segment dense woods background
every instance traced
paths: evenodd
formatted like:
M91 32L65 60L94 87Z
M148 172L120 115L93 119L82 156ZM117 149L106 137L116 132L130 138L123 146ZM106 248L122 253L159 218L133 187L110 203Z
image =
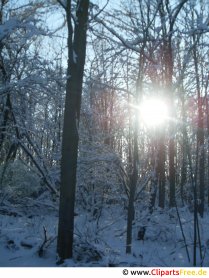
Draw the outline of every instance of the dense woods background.
M78 266L97 262L100 265L121 265L153 266L209 266L209 237L207 231L209 225L208 206L209 206L209 97L208 96L209 67L209 2L206 0L126 0L126 1L91 1L88 8L87 1L0 0L0 235L4 253L11 239L16 247L21 245L12 238L12 234L5 237L8 219L15 222L18 217L24 223L35 217L54 217L54 223L35 221L42 236L34 244L30 243L34 253L38 252L37 257L47 253L50 248L55 257L61 175L67 175L67 163L69 157L69 174L72 168L76 171L75 201L68 197L66 204L60 208L59 218L68 222L75 237L71 238L71 251L58 251L62 259L73 257ZM148 98L162 99L166 103L169 113L164 124L147 126L140 114L140 105ZM65 169L61 159L65 153L62 143L64 134L71 133L73 127L80 139L74 164L71 155L65 157ZM75 86L71 90L77 99L72 106L72 100L65 103L66 92L69 92L69 85L75 72ZM64 132L63 131L64 110L69 109L70 104L74 114L65 114ZM87 40L79 38L85 27L87 28ZM81 70L85 59L84 73L73 71L74 67ZM65 143L72 147L72 137ZM82 97L74 93L82 89ZM86 11L87 24L83 20ZM64 188L63 196L67 194Z

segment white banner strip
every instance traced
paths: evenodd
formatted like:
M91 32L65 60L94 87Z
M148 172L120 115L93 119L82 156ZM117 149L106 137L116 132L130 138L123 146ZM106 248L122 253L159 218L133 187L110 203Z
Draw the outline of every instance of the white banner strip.
M67 277L74 278L78 277L89 278L111 278L140 277L138 276L147 277L173 277L209 277L209 268L162 268L158 267L150 268L142 268L134 267L130 268L128 267L120 268L122 267L104 268L87 268L83 267L81 268L67 267L45 268L31 268L33 267L25 268L20 267L16 268L6 268L2 267L0 270L0 277L4 277L27 278L50 278L54 277L59 278L63 278Z

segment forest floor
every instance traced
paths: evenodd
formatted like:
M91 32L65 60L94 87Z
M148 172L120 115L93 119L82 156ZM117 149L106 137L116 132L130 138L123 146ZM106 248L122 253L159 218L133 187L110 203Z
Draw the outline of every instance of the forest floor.
M76 216L75 241L75 253L76 261L68 260L61 266L103 266L115 266L172 267L185 267L192 266L193 256L193 214L186 208L179 209L180 215L189 255L189 259L186 251L185 242L180 227L178 218L175 209L166 211L156 210L149 221L146 225L146 231L144 242L137 240L137 232L139 227L135 223L133 230L133 246L131 255L125 255L126 227L126 223L125 216L121 214L121 209L115 205L104 210L102 215L98 221L94 221L85 214L80 214ZM0 205L0 267L56 267L56 241L58 217L58 208L52 204L44 203L42 199L34 201L30 199L23 205L18 206L6 202ZM209 267L209 236L208 232L209 222L209 218L206 214L204 219L199 219L199 228L201 243L201 254L198 245L197 250L197 266Z

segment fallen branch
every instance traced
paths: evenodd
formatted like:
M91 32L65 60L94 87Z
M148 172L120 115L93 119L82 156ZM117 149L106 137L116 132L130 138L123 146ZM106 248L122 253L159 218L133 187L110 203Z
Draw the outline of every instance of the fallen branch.
M1 208L0 210L0 214L3 215L5 215L17 217L22 217L22 215L14 211L10 211L4 208Z
M40 247L39 248L38 253L39 257L42 257L44 253L44 252L49 246L57 237L58 236L53 237L49 237L48 239L47 235L47 231L45 227L46 226L43 226L44 236L44 240Z

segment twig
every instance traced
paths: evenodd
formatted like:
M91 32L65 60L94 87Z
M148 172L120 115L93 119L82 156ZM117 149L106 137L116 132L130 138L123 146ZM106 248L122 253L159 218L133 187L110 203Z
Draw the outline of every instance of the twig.
M39 257L42 257L44 252L44 247L46 244L48 240L47 237L47 232L45 226L43 226L44 234L44 240L39 249L38 252Z
M47 235L47 231L45 227L46 226L43 226L44 236L44 240L39 249L38 252L39 257L42 257L44 253L44 250L49 247L49 246L57 237L58 236L53 237L49 237L48 239Z
M176 201L175 199L175 205L178 218L181 230L182 235L185 245L187 255L188 259L189 263L190 262L190 258L189 254L188 247L185 236L183 229L182 223L180 217Z

